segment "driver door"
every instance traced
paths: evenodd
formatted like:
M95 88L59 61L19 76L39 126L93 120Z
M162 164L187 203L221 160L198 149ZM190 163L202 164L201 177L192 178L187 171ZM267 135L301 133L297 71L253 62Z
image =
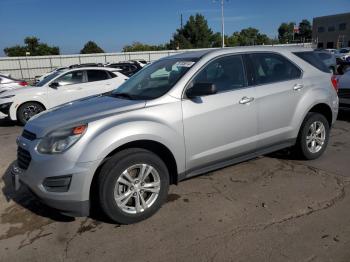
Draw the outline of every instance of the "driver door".
M215 85L217 89L216 94L189 99L185 98L182 102L187 164L186 169L192 171L199 169L205 168L209 165L214 165L239 156L246 153L253 152L256 148L257 122L257 114L256 105L254 102L255 88L247 86L243 60L242 55L229 55L214 60L205 66L194 78L188 86L192 86L196 83L210 83Z
M57 78L51 82L58 83L58 86L53 88L48 87L48 98L50 105L50 107L54 107L65 103L80 99L85 96L84 93L84 87L86 80L86 74L84 70L75 70L77 71L72 71L65 74Z

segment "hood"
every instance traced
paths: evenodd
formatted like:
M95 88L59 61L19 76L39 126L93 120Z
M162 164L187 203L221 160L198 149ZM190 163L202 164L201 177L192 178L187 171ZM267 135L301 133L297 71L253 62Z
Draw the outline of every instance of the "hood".
M38 138L42 137L51 131L70 126L88 123L99 119L117 114L123 112L135 110L145 106L145 101L139 100L129 100L117 98L109 96L101 95L102 96L97 96L79 100L48 110L36 116L26 124L25 129L36 134Z
M7 91L8 94L8 91L11 91L24 88L28 88L27 87L19 86L21 85L17 85L9 86L11 85L7 86L1 86L0 84L0 93L2 93L6 91Z
M10 87L2 91L6 91L6 95L19 95L28 94L33 94L33 92L40 92L45 91L42 87L24 86L26 87L19 86L17 87ZM0 89L1 91L1 87ZM2 94L4 94L3 92Z

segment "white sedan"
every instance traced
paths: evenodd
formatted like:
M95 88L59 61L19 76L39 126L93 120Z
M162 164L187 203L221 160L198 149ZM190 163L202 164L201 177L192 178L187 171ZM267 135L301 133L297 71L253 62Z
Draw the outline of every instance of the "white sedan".
M4 92L0 93L0 112L8 116L11 120L16 121L24 125L31 117L45 110L79 99L112 91L118 87L129 78L112 68L87 67L85 68L77 68L53 73L32 87L28 87Z

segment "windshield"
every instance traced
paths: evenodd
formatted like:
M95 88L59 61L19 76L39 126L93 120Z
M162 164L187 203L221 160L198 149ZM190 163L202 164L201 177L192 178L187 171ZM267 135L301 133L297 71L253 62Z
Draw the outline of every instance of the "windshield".
M146 67L132 77L117 89L111 93L112 96L118 96L123 97L127 99L145 100L149 100L154 99L160 97L168 92L177 82L195 63L199 59L185 59L176 58L172 59L168 59L160 60Z
M46 77L42 80L38 82L35 86L40 87L44 86L46 84L56 77L61 73L59 72L55 72L51 74Z

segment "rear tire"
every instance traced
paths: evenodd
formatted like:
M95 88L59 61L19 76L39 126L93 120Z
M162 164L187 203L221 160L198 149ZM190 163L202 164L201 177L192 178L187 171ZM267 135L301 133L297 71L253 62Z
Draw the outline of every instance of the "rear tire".
M45 108L40 104L36 102L27 102L29 103L25 103L20 106L17 111L17 119L19 123L19 124L24 125L28 122L30 118L39 113L45 110Z
M312 112L308 113L303 122L297 139L296 148L297 157L303 159L307 160L311 160L319 158L324 152L327 146L329 139L330 128L327 120L324 115L317 113Z
M100 204L102 209L107 216L116 223L125 224L132 224L144 220L148 218L158 211L167 198L169 186L169 173L167 168L163 161L155 154L147 150L141 149L126 149L116 154L107 161L102 168L98 178L98 188Z

